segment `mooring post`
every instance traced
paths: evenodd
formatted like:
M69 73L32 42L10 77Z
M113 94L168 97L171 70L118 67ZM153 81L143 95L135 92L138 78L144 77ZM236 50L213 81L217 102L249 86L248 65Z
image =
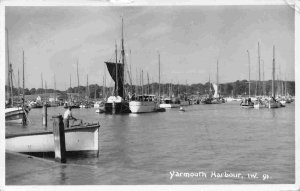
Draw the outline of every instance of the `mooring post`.
M115 102L113 100L112 105L112 114L115 114L116 113Z
M42 121L43 125L43 126L47 127L47 106L45 103L43 106L43 113L42 111L43 119L43 123Z
M66 149L65 142L64 125L62 115L52 116L53 120L53 126L54 144L55 156L55 160L62 163L66 163Z

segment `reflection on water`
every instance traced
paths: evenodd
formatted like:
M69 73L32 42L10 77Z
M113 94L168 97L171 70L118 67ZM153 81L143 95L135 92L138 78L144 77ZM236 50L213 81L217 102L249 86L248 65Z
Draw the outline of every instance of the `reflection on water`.
M165 112L159 113L116 115L97 114L94 109L72 109L74 116L86 122L100 122L100 154L99 158L91 156L69 157L66 163L80 165L75 167L67 165L58 169L52 169L53 173L43 175L49 176L48 184L57 179L49 178L55 174L62 184L220 184L259 183L263 184L270 183L294 183L295 177L295 103L289 104L284 108L274 109L241 109L238 103L224 103L226 104L198 105L185 107L186 112L180 112L176 109L170 109ZM260 174L267 173L273 177L266 182L259 179L252 180L246 179L241 180L233 179L218 179L176 178L170 179L170 174L172 170L183 172L203 171L208 173L212 171L223 172L239 172L244 175L255 172ZM12 126L6 126L6 133L25 131L43 131L41 110L33 109L29 114L31 121L28 127ZM48 112L49 116L65 112L61 106L57 108L49 108ZM33 177L28 177L27 183L34 182ZM48 128L52 128L52 121L48 120ZM82 171L87 166L91 170Z

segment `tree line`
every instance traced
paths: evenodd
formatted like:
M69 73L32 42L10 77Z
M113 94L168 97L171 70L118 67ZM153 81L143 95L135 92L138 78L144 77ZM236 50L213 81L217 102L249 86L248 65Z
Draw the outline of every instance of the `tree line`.
M71 87L64 91L51 89L33 88L30 89L26 88L24 90L24 95L44 94L57 92L56 93L64 95L68 93L76 93L84 97L88 96L91 98L100 98L108 96L113 95L114 87L104 87L97 84L92 84L88 86ZM176 96L185 95L189 96L192 95L199 95L201 96L209 94L211 88L211 92L213 95L214 91L212 84L208 83L204 84L200 83L188 85L182 84L176 84L168 83L160 85L160 95L172 95ZM247 80L236 80L238 81L227 83L223 83L219 85L219 93L225 97L230 96L234 97L248 95L249 93L249 84ZM268 96L272 94L272 81L270 80L268 81L250 81L250 88L251 86L250 92L251 96L258 95L266 95ZM133 93L140 94L143 92L145 94L158 94L159 87L159 83L152 83L142 86L131 86L127 84L123 86L127 94L129 91L132 95ZM280 95L286 92L290 95L295 96L295 81L275 81L275 92ZM23 93L23 89L13 88L13 95L15 96L19 95ZM5 86L6 93L11 90L6 86Z

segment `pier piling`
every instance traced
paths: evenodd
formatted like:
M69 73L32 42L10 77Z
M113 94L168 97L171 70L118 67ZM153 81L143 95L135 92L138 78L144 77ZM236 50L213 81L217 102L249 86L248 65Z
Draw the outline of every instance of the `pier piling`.
M54 141L55 159L58 162L62 163L66 163L66 151L65 140L64 125L62 115L56 115L58 116L53 116L53 129Z
M44 127L47 127L47 106L45 103L43 106L43 114L42 112L43 118L43 122L42 122Z
M112 105L112 114L115 114L116 113L115 102L113 100Z

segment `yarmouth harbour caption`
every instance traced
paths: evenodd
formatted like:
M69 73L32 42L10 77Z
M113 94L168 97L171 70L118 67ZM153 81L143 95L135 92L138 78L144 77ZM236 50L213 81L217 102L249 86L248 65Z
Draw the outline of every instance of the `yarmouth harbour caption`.
M260 178L263 180L267 180L272 178L267 174L258 175L258 173L250 173L246 174L230 172L225 171L223 172L215 172L217 171L205 172L201 171L195 172L186 172L170 171L170 179L177 178L220 178L241 179L245 178L252 179L256 179Z

